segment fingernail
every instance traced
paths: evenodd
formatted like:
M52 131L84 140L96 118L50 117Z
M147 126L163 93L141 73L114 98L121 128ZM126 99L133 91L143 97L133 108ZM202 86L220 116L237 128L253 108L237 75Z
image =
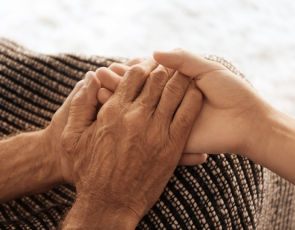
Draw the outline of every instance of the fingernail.
M84 83L83 86L88 86L90 82L91 78L90 74L88 72L85 77Z

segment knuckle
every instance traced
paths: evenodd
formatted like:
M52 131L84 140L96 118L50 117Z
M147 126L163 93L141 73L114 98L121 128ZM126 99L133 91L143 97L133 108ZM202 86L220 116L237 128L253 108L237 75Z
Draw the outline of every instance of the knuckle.
M163 83L166 83L166 80L168 76L168 73L164 70L166 69L161 69L157 70L151 73L151 77L150 75L151 81L152 81L157 85L163 85Z
M97 118L100 120L105 120L110 121L114 119L114 117L118 116L118 111L120 110L120 106L118 105L116 101L112 100L108 100L104 105L105 106L102 106L97 115Z
M146 74L146 71L144 67L140 65L137 64L133 66L127 71L129 77L130 76L135 76L133 75L137 76L139 75L141 76Z
M80 105L84 104L85 99L87 98L84 98L88 96L87 95L85 92L85 89L81 88L76 94L73 98L71 103L71 107L78 106L82 106Z
M174 83L170 83L169 85L169 82L166 86L166 96L168 96L172 98L178 98L183 97L184 93L184 89L179 85Z
M191 126L192 124L192 122L194 115L192 112L187 109L182 109L185 110L178 114L178 115L177 119L180 126L184 127Z

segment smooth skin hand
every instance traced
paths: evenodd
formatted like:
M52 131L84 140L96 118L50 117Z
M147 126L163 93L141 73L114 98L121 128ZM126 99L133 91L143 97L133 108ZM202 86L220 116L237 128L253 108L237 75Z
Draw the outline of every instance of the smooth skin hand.
M77 191L77 200L64 221L63 229L134 229L140 220L156 202L173 173L180 159L192 126L202 105L202 95L192 80L188 77L180 73L168 72L156 63L152 58L130 68L118 85L115 92L97 113L97 108L100 104L97 98L97 93L101 86L100 81L92 74L87 75L84 84L72 101L68 121L62 135L62 143L73 163L74 179Z
M294 168L295 156L294 152L295 146L295 120L274 108L267 102L245 81L234 74L221 64L207 60L197 55L182 49L177 49L167 52L162 52L158 51L154 52L154 59L163 66L176 70L195 79L196 84L203 94L204 98L202 109L192 129L184 151L186 153L198 153L202 152L210 154L225 153L235 153L246 157L268 168L293 183L295 183L295 173ZM99 91L98 96L102 104L106 101L120 80L120 78L109 71L103 70L95 73L102 82L107 81L107 85L111 91L106 95L102 96L103 90ZM188 165L195 160L189 160L185 162ZM190 156L199 156L194 154L190 154Z
M129 67L124 64L116 63L112 63L109 68L104 68L104 67L97 69L96 74L97 77L103 86L98 92L98 93L97 97L100 103L102 104L106 103L108 99L112 96L125 73L128 71L130 67ZM207 154L199 153L193 151L189 151L189 149L185 149L187 150L183 153L179 162L179 165L191 166L192 165L197 165L201 164L205 162L207 158ZM167 68L163 68L163 70L168 72L169 74L170 72L170 77L176 72L171 69ZM136 59L139 61L143 61L143 59Z
M251 114L251 110L258 113L257 109L263 110L266 105L256 91L245 81L239 78L225 67L221 64L207 60L196 55L197 60L192 60L191 63L184 62L185 67L179 68L173 61L168 59L164 54L155 52L155 60L165 65L176 69L194 78L197 85L204 94L204 103L200 115L196 121L189 138L185 149L185 153L198 153L205 152L209 154L232 152L239 153L242 149L247 147L245 141L244 132L248 133L249 129L256 118L256 114ZM128 67L118 63L111 65L109 69L105 68L100 68L96 71L96 75L105 88L98 90L98 99L103 105L113 93L122 78L116 72L123 74L128 70ZM177 53L182 51L174 51Z
M284 114L273 107L267 102L245 81L234 74L222 65L212 61L207 60L197 55L182 49L177 49L167 52L156 51L153 56L156 61L165 67L174 69L190 77L195 79L196 84L203 94L204 98L203 105L200 114L196 120L187 144L186 150L190 152L205 152L210 154L226 152L240 154L268 168L294 184L295 182L295 171L294 167L295 159L295 119Z

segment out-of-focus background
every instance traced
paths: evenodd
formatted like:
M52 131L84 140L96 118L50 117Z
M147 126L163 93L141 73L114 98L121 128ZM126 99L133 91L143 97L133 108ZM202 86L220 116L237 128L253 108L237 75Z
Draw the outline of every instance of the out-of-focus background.
M197 53L217 54L229 60L241 70L265 99L277 108L290 115L295 117L295 0L289 0L221 0L202 1L184 0L109 0L105 1L95 0L0 0L0 36L9 38L35 51L45 53L57 53L64 52L126 57L145 56L151 56L154 49L167 50L177 47L182 47Z

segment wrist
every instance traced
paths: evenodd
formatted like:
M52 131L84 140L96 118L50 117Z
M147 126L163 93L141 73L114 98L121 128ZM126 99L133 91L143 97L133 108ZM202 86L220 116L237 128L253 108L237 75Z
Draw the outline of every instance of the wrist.
M114 229L131 230L135 229L139 221L139 217L131 210L127 208L108 206L98 197L94 197L87 194L78 194L75 204L69 212L63 224L63 229L107 229L111 230Z
M60 183L60 178L55 172L56 170L55 159L48 153L43 131L38 131L34 132L24 133L1 141L0 146L1 151L0 158L0 203L26 195L31 195L41 193L47 191Z
M51 134L49 128L48 130L48 126L46 129L38 131L38 133L40 141L40 146L42 146L43 152L43 156L44 160L43 164L46 169L50 172L50 176L53 183L57 185L66 183L61 173L60 159L59 158L57 151L57 145L54 140L54 138Z
M60 135L62 134L58 134L62 131L57 132L53 129L56 129L51 125L50 125L45 129L43 130L44 142L46 153L52 157L55 168L56 169L54 173L55 173L56 177L58 177L61 184L68 184L73 183L71 165L66 155L66 153L61 144L60 139Z
M249 124L247 125L248 129L244 134L245 144L242 150L240 155L242 155L258 163L257 160L261 162L261 151L265 152L264 151L269 148L269 140L271 139L271 135L273 135L272 131L272 127L277 123L277 118L278 114L276 109L269 105L267 105L260 110L256 112L256 116L249 120Z
M257 163L267 168L295 184L295 180L293 178L293 164L295 160L295 155L293 154L295 147L295 119L271 107L260 122L256 124L256 128L253 130L252 139L257 139L253 141L245 156Z

